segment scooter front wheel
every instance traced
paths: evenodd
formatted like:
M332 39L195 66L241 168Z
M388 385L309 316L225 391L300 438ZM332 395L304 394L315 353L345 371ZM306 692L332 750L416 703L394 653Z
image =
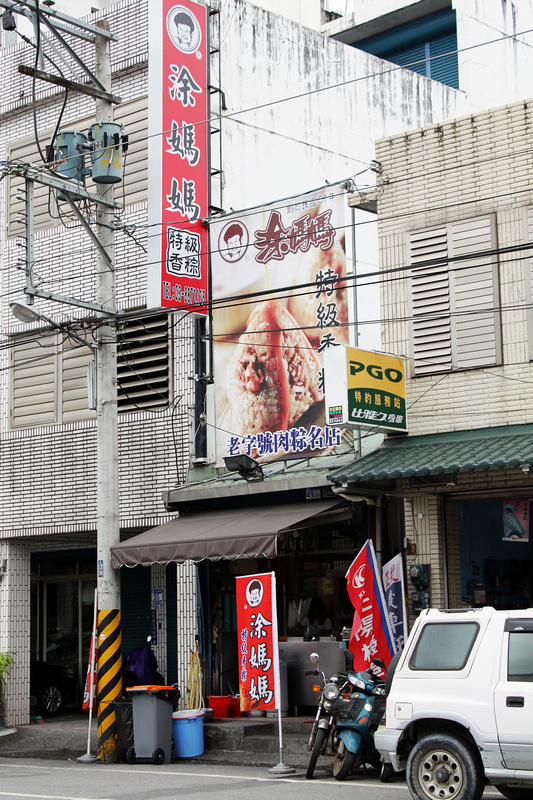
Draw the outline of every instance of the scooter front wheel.
M356 754L347 749L343 742L340 741L333 765L333 776L340 781L344 780L349 776L353 769L356 759Z
M323 728L319 728L317 732L315 740L306 773L306 779L312 779L318 758L322 751L329 734L329 731Z

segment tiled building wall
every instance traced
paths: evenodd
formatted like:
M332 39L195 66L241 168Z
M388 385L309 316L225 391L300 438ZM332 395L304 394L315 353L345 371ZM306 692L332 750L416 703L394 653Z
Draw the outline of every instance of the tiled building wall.
M91 421L11 431L9 421L9 347L0 348L0 463L5 467L0 485L0 557L8 557L8 575L0 584L0 649L13 649L17 654L8 696L7 723L12 726L29 722L30 598L30 552L95 546L96 506L96 422ZM149 528L169 519L160 497L163 490L184 481L187 473L190 411L194 387L187 375L192 374L193 324L189 317L181 323L172 318L174 404L166 411L119 414L120 502L120 525L125 529ZM84 300L96 300L95 247L71 217L52 227L35 232L35 274L44 279L43 288ZM147 26L148 4L143 0L124 0L92 16L94 20L105 15L120 41L111 45L114 91L124 102L147 95ZM116 231L115 248L117 306L130 310L146 303L146 244L148 235L146 202L127 206L120 216L127 228ZM10 77L0 87L0 159L8 158L8 144L33 135L31 81L17 73L18 63L33 63L34 50L25 44L2 52L3 74ZM5 227L8 208L4 190L0 198L3 243L0 258L0 318L4 335L30 330L11 315L8 302L23 299L24 273L15 266L22 253L21 237L5 239ZM186 676L189 660L190 631L196 632L195 599L195 566L184 568L178 589L178 616L174 622L187 640L179 652L178 674ZM37 115L39 131L51 130L56 125L63 97L62 92L46 83L37 83ZM70 121L94 115L94 99L72 94L61 125L66 130ZM82 308L38 300L38 310L58 321L84 316ZM82 42L75 50L94 69L94 46ZM159 587L164 568L155 566L152 584ZM159 647L166 648L166 630L164 626ZM115 189L115 200L123 202L121 187Z
M533 172L532 167L533 101L527 100L377 142L376 154L387 180L379 202L382 287L383 349L407 358L407 399L409 435L420 435L493 426L530 423L533 416L533 402L526 388L533 380L533 366L529 361L531 350L531 252L517 249L531 240ZM487 214L496 214L497 246L504 251L499 255L499 278L503 364L499 366L413 378L407 239L409 233ZM461 606L459 537L456 498L462 493L487 493L524 487L524 476L520 469L491 472L458 473L456 477L457 485L435 495L419 494L406 484L405 518L406 536L416 542L417 552L409 561L432 564L431 606Z
M3 462L9 465L0 484L0 539L15 536L40 536L73 531L94 530L96 523L96 430L94 422L79 423L41 428L38 433L31 429L4 434L0 450ZM119 420L120 504L120 523L122 528L150 527L168 519L161 498L162 488L176 485L179 474L182 483L186 472L187 461L182 443L187 441L188 414L179 406L158 415L147 412L121 416Z
M182 707L187 707L187 687L191 662L191 651L195 651L195 634L197 630L197 603L196 580L196 565L190 562L177 565L177 581L178 615L179 622L177 632L177 648L178 682L181 693ZM204 697L205 706L208 700Z
M533 411L530 393L516 389L533 381L533 367L529 362L528 319L527 305L531 282L530 254L513 251L514 246L527 242L524 221L532 204L533 174L530 143L533 132L533 101L525 101L383 140L377 144L377 157L388 180L379 203L382 270L395 269L394 280L382 281L382 318L388 321L383 330L383 350L404 356L408 361L408 374L412 372L409 317L407 234L412 231L435 227L447 222L496 213L498 247L511 249L499 257L499 265L502 320L503 364L496 367L423 377L410 380L407 387L409 430L411 435L511 424L521 424L530 421Z
M443 607L447 605L447 590L444 583L445 565L441 519L442 507L442 499L440 495L421 494L407 497L405 501L405 536L416 545L416 555L406 557L406 566L408 571L410 563L429 563L431 567L430 602L432 607ZM407 575L407 593L408 617L411 624L414 619L414 615L411 606L411 592L416 590L410 583Z
M30 548L27 542L11 540L12 541L0 541L0 563L6 560L6 573L0 581L0 651L9 651L14 653L14 663L6 683L5 716L6 722L10 725L27 724L30 710L29 696L30 622Z

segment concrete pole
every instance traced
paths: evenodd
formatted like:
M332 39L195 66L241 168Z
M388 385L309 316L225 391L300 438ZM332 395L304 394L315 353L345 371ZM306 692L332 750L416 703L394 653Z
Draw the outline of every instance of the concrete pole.
M118 429L116 341L116 324L112 323L100 325L97 332L96 389L97 424L97 562L98 616L98 674L97 697L98 731L98 756L104 761L116 761L116 744L115 713L111 704L121 693L120 574L111 568L109 547L120 542L119 520ZM108 262L101 253L97 253L97 298L99 303L107 307L116 308L116 297L114 263L114 216L112 210L99 204L97 212L97 236L109 258ZM110 41L102 36L97 36L95 74L107 92L111 93ZM113 121L113 107L109 101L98 97L96 101L96 123ZM113 185L98 183L95 194L109 201L113 199ZM109 26L106 20L100 20L97 25L109 31Z

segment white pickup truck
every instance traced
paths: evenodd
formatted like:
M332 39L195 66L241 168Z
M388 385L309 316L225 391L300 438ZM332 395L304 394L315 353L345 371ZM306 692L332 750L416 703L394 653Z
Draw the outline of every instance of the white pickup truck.
M403 651L396 656L389 669L387 686L388 692L385 721L375 734L375 743L384 762L384 772L405 770L408 787L414 800L434 800L439 797L457 800L479 800L488 781L510 800L533 800L533 609L506 611L485 608L446 611L431 609L422 612L416 620Z

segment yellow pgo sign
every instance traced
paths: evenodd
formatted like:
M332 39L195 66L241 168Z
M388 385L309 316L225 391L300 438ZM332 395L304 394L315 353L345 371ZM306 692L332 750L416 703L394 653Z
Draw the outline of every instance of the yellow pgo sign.
M393 355L362 350L355 348L338 346L327 350L324 355L324 365L326 408L326 422L331 425L351 427L351 426L378 427L407 433L405 385L405 359Z

